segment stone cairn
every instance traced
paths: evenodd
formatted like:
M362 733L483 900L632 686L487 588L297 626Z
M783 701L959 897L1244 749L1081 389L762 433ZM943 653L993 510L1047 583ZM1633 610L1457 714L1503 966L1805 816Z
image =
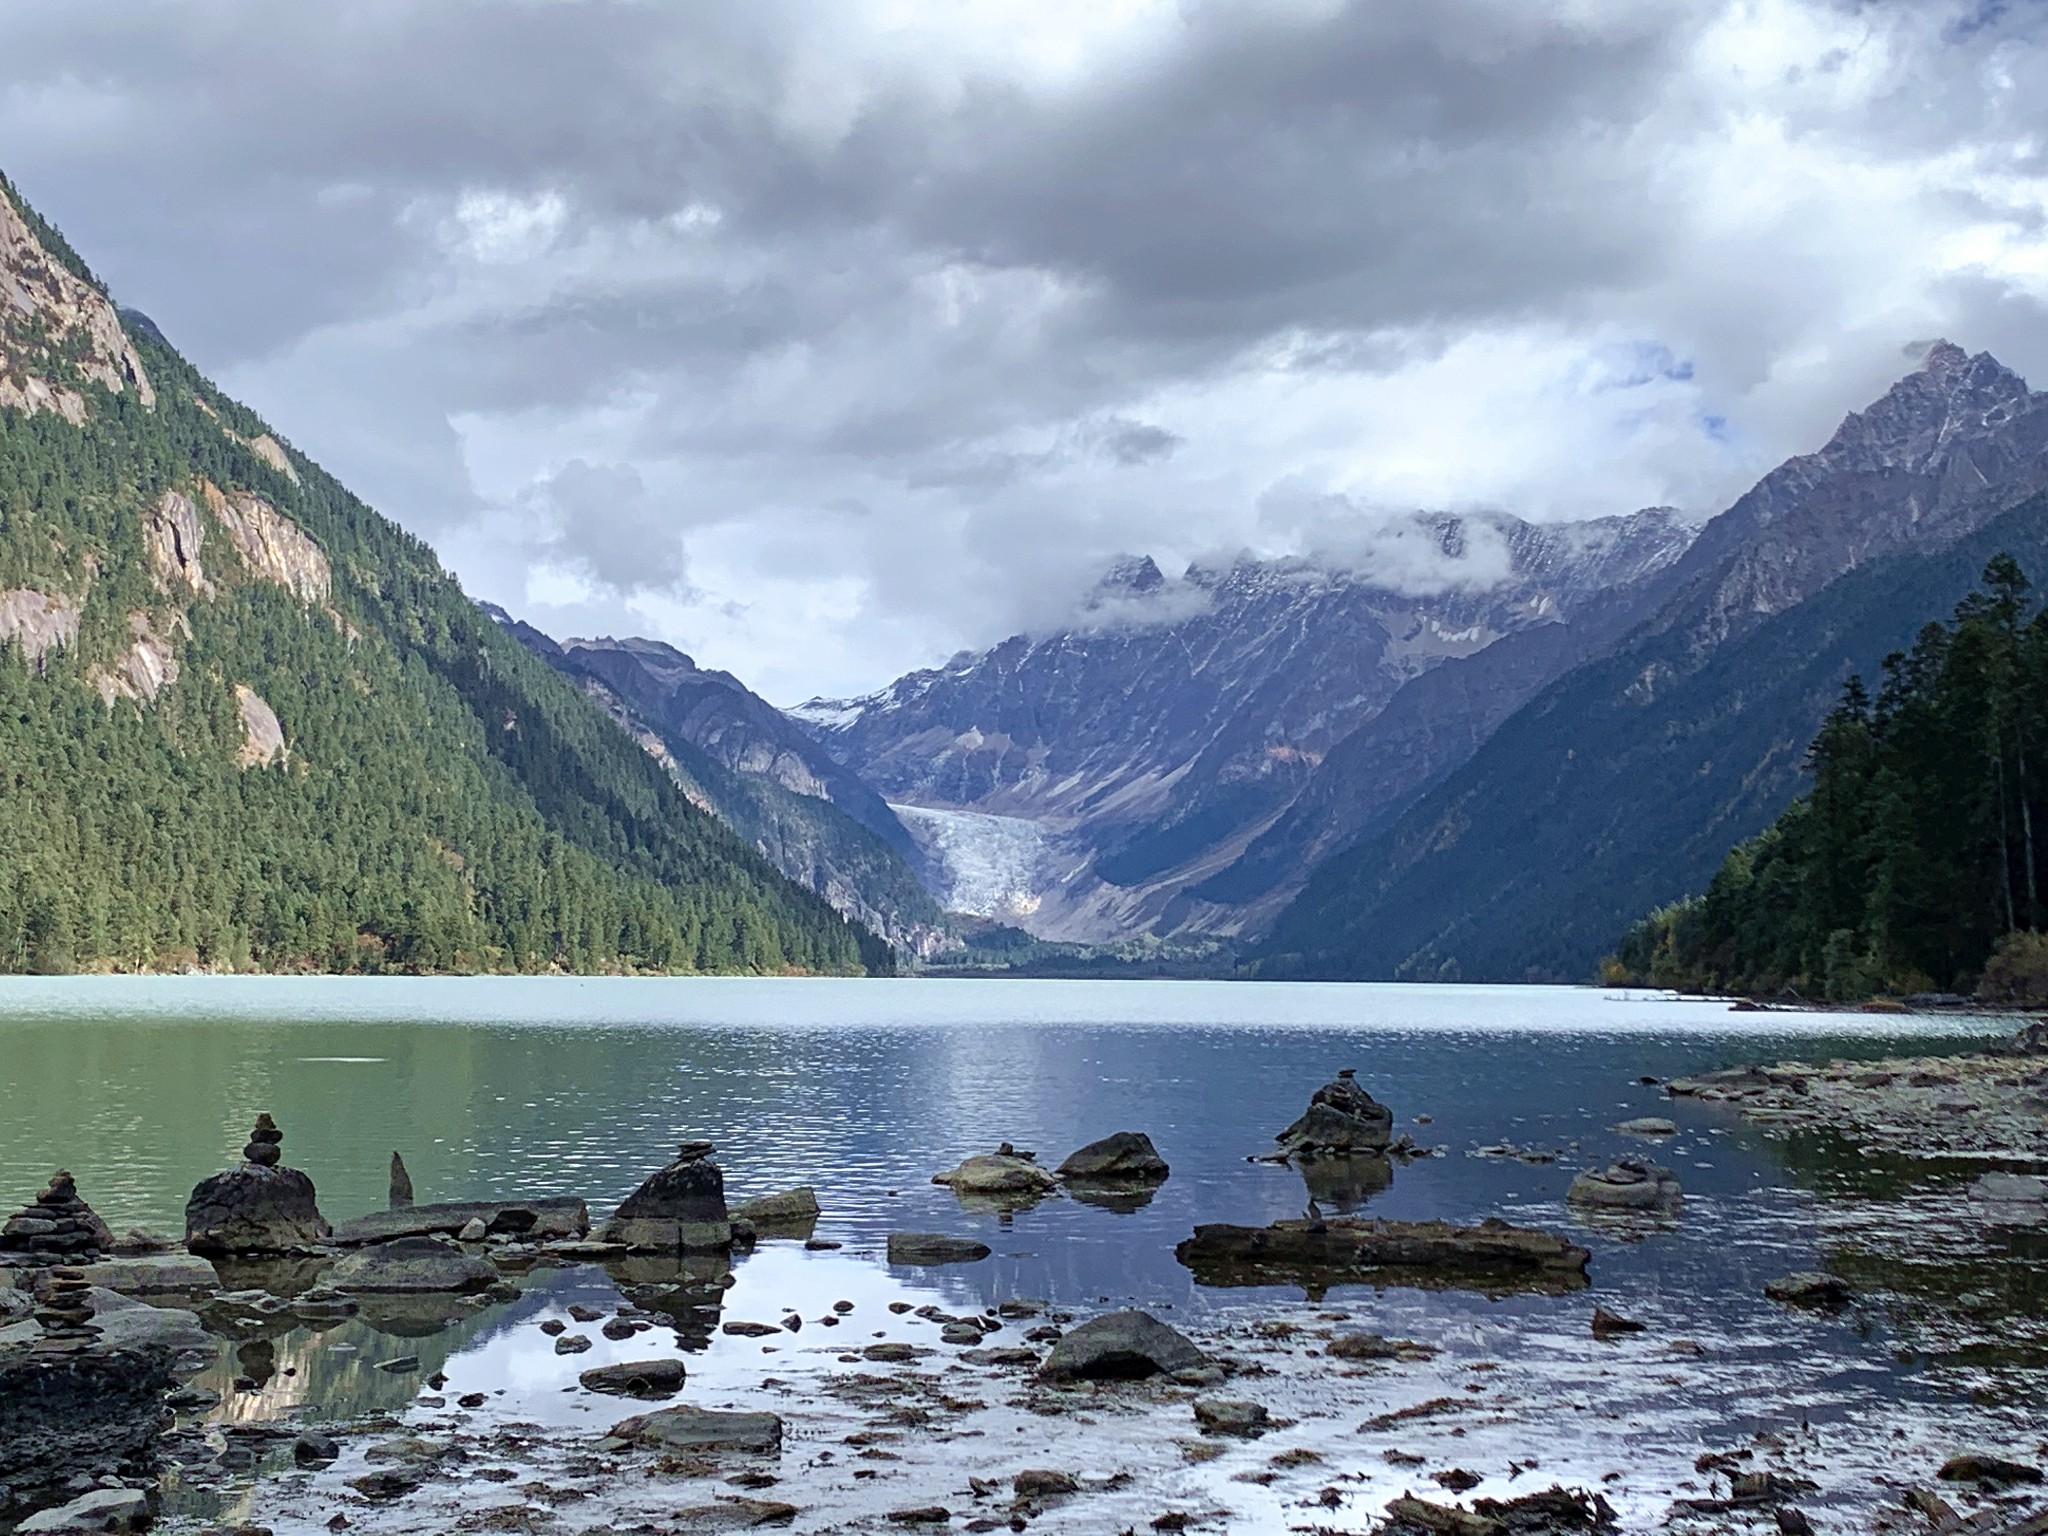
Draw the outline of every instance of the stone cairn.
M272 1168L281 1162L283 1135L270 1114L265 1112L258 1115L249 1142L243 1150L244 1160L259 1167Z
M36 1266L95 1262L114 1244L111 1233L78 1195L75 1180L68 1171L58 1170L36 1200L7 1220L0 1232L0 1255L13 1256L16 1262Z
M43 1332L33 1347L37 1352L46 1354L75 1352L89 1348L98 1340L101 1330L90 1321L94 1314L90 1282L82 1271L68 1266L57 1266L46 1271L37 1288L34 1318Z

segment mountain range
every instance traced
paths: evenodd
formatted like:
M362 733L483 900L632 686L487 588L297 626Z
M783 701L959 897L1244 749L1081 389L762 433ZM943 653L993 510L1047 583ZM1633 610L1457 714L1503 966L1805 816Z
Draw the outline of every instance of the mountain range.
M778 710L733 677L654 639L557 639L465 595L433 556L193 369L145 316L119 309L76 253L0 179L0 952L0 969L209 967L361 970L878 971L972 955L1182 945L1176 966L1231 956L1268 977L1583 979L1638 914L1702 887L1731 845L1765 827L1797 792L1804 749L1845 677L1870 672L1964 594L1991 552L2048 559L2048 400L1989 355L1935 342L1883 396L1702 524L1665 507L1577 523L1533 523L1500 511L1380 518L1354 554L1202 561L1172 575L1142 554L1115 563L1065 624L960 655L865 696Z
M1310 559L1240 560L1168 577L1147 557L1119 563L1092 594L1081 623L1043 636L1018 636L853 701L814 700L795 711L828 750L897 805L939 868L1012 859L1002 916L1048 938L1092 943L1137 934L1242 934L1278 908L1297 885L1289 873L1243 896L1226 887L1248 848L1295 804L1333 750L1439 668L1462 663L1476 686L1445 691L1432 719L1498 710L1501 693L1530 687L1519 674L1469 665L1508 637L1535 632L1554 638L1608 609L1616 592L1655 587L1695 531L1667 509L1579 524L1536 525L1508 516L1416 516L1404 529L1404 560L1421 574L1404 583ZM1427 748L1412 771L1428 781L1443 751Z

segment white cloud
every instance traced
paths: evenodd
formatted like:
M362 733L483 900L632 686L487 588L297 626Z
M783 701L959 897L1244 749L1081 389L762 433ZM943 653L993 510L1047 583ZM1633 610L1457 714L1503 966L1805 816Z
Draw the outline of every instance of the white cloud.
M0 18L0 135L11 172L118 289L305 449L440 547L471 588L558 632L653 632L783 698L859 690L971 644L1070 615L1110 556L1136 550L1172 563L1247 549L1403 565L1393 512L1494 508L1551 520L1665 504L1711 513L1779 458L1811 447L1907 366L1903 346L1940 333L2048 379L2048 22L2020 8L1784 0L1447 0L1429 8L1340 0L917 0L465 7L387 0L349 14L240 0L92 7L18 0Z

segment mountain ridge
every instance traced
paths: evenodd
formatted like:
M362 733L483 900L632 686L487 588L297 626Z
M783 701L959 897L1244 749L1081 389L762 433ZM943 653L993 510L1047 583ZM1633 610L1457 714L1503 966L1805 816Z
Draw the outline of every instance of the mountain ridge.
M1703 879L1702 860L1757 830L1789 800L1798 759L1832 691L1775 694L1768 728L1757 723L1764 678L1793 668L1747 642L1767 630L1826 647L1791 617L1840 579L1872 564L1928 562L1973 536L2048 484L2048 399L1994 359L1942 342L1869 408L1849 414L1821 450L1781 464L1708 526L1679 563L1675 592L1659 611L1610 650L1565 674L1509 719L1468 761L1377 835L1322 865L1258 951L1264 974L1582 979L1625 922ZM1670 765L1690 762L1694 787ZM1715 659L1742 655L1746 671ZM1688 806L1693 825L1672 819Z

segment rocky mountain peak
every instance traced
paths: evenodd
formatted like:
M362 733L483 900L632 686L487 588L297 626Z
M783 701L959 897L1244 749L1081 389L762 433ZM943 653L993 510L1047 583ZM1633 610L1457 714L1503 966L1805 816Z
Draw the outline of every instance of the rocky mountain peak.
M1901 468L1921 472L1960 442L1992 436L2043 399L2030 390L2026 381L1986 351L1971 355L1953 343L1940 339L1931 345L1919 364L1866 409L1849 414L1817 457L1830 469L1868 469Z

